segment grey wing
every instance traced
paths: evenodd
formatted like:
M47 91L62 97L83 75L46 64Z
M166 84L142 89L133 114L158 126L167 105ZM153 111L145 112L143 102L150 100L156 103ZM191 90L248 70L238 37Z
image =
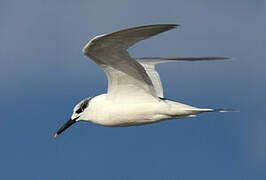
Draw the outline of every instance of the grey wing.
M232 58L224 57L144 57L142 58L137 58L136 61L137 61L143 66L150 78L152 82L157 96L162 98L164 97L163 92L163 88L162 83L160 79L160 76L156 70L155 67L156 64L172 62L185 61L191 61L189 62L198 61L219 60L228 60Z
M158 96L156 97L160 97L162 98L164 97L163 93L163 89L162 84L161 82L159 73L157 72L155 68L155 64L154 64L147 62L146 62L141 59L136 59L144 68L146 71L146 72L150 78L154 87L156 95Z
M131 98L135 100L139 99L143 102L147 96L147 102L150 97L157 97L155 91L152 81L143 67L138 62L131 58L126 49L139 41L143 40L155 35L171 29L176 27L178 25L168 24L160 24L158 25L153 25L137 27L124 30L108 34L101 35L94 38L90 41L88 43L83 49L84 54L91 58L95 62L103 69L107 76L108 80L108 93L107 91L108 98L113 100L118 99L121 101L121 99L127 99Z

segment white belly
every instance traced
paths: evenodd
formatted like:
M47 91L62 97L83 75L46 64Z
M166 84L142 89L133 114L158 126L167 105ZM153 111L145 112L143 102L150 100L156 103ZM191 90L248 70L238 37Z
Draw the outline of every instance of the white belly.
M143 124L150 123L157 120L159 120L163 117L157 118L160 116L158 104L147 103L143 104L139 103L137 104L113 104L107 107L105 106L106 109L99 115L95 116L94 123L103 124L101 125L110 126L126 126Z
M177 103L172 101L166 102L162 100L158 99L152 99L151 102L139 103L129 102L125 103L124 101L120 103L118 102L114 103L110 101L106 101L105 95L101 95L94 98L90 104L88 110L83 118L83 120L106 126L129 126L145 124L157 122L162 120L181 117L185 117L190 114L187 114L182 110L183 104ZM187 104L183 106L188 107Z

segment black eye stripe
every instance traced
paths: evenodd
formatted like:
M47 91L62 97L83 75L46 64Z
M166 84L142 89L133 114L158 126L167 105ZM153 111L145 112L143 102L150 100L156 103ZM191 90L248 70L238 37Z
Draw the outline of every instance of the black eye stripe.
M83 101L80 105L79 109L78 109L74 112L78 114L84 111L87 107L89 104L90 100L94 98L95 97L90 97L92 98L89 98Z
M84 109L80 108L76 111L77 114L78 112L78 114L82 112L83 110Z
M89 100L86 100L82 103L81 103L80 107L81 109L85 109L88 105Z

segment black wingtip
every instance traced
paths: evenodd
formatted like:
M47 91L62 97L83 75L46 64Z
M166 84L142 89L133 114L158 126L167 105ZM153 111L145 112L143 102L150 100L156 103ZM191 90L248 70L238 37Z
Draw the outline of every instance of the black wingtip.
M170 30L171 29L176 28L180 26L179 24L158 24L161 25L168 26Z
M234 58L228 57L220 57L221 60L232 60Z
M176 28L181 25L178 24L153 24L149 25L140 26L138 27L143 28L148 27L146 28L155 27L159 27L164 28L169 30L175 28Z

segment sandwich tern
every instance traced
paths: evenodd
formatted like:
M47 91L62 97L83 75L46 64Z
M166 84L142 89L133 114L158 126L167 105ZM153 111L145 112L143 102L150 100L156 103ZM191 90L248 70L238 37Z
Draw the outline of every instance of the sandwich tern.
M138 42L158 34L175 28L180 25L172 24L156 24L131 28L107 34L97 36L88 42L83 49L83 53L91 59L105 72L108 79L108 88L107 93L92 97L87 98L83 100L74 107L72 116L56 133L53 137L56 137L73 124L79 121L86 121L105 126L116 127L141 125L158 122L169 119L192 117L204 112L226 112L230 109L221 109L201 108L195 107L177 102L164 98L162 84L158 73L155 68L156 64L169 62L188 61L217 60L226 60L231 59L226 57L170 57L164 58L160 57L144 58L134 58L129 55L127 49Z

